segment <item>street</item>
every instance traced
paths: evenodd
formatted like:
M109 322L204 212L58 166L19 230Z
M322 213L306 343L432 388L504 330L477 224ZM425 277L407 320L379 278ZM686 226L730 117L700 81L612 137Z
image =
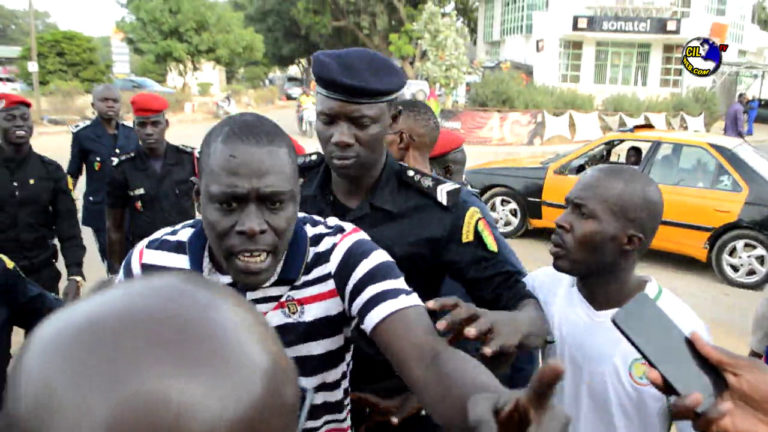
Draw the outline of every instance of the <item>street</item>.
M651 252L643 259L639 268L640 273L654 276L664 288L671 290L682 298L701 316L708 325L716 343L739 353L747 354L752 315L759 301L763 296L762 292L747 291L730 287L719 281L709 266L688 258L659 252ZM551 263L548 251L549 232L544 231L528 232L520 239L509 240L511 245L529 271ZM66 167L69 157L70 133L63 128L44 127L31 139L35 150L53 158ZM216 123L212 118L206 121L190 122L176 121L172 118L167 137L170 143L183 144L198 147L205 133ZM301 142L310 151L320 150L316 140L299 137L292 103L267 109L263 113L277 122L290 134ZM85 273L90 285L107 276L104 267L99 260L95 241L89 229L84 229L83 236L86 244ZM504 148L467 147L468 166L506 154ZM76 193L79 200L82 196L84 181L80 181ZM18 332L13 336L17 349L21 339ZM63 271L63 259L60 264Z

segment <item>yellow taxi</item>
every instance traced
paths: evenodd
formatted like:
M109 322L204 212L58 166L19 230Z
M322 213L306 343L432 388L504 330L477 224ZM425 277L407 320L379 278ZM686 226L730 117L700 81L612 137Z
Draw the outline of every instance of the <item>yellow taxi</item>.
M703 262L710 262L717 275L730 285L747 288L757 288L768 282L768 156L741 139L712 134L656 130L643 126L608 135L567 153L559 154L536 163L521 163L515 159L498 160L471 167L466 173L466 179L471 188L479 193L493 215L501 233L507 237L519 236L529 228L554 228L554 221L565 209L565 196L575 184L580 173L592 166L602 164L631 164L646 173L658 183L664 197L664 212L662 222L650 248L692 257Z

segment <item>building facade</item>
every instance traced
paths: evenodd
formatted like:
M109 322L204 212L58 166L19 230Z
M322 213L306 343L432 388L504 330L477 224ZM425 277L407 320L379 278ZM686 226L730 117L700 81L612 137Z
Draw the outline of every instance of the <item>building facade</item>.
M700 78L683 71L681 56L683 44L695 37L713 37L730 46L723 56L725 62L746 61L768 64L768 32L761 31L755 22L757 0L480 0L477 52L479 58L489 60L510 60L532 65L535 83L573 88L595 95L598 101L609 95L617 93L635 93L641 96L666 96L696 86L711 86L719 76ZM760 79L758 75L743 83L741 89L756 93ZM763 96L768 98L768 82L763 89Z

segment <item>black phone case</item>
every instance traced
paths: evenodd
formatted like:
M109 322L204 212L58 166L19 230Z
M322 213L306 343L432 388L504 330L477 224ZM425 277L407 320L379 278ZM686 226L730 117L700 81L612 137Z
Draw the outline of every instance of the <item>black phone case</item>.
M697 392L703 395L704 401L697 410L699 414L709 408L727 387L726 381L720 371L699 353L688 338L656 303L642 291L616 312L612 319L613 324L653 367L659 371L667 382L678 395L685 395Z

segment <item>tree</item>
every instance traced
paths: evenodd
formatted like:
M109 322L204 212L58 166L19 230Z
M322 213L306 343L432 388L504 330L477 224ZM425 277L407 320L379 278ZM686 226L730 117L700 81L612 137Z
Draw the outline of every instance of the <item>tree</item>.
M94 84L106 82L110 74L110 65L102 62L99 58L97 45L93 38L74 31L66 31L55 30L42 33L37 36L37 41L40 85L44 86L53 81L77 81L88 87ZM22 50L19 61L20 78L26 82L31 84L31 74L27 71L26 63L30 58L29 46L25 46Z
M260 61L264 53L263 37L244 25L243 14L232 9L229 4L208 0L169 0L160 2L153 0L127 0L122 4L130 13L129 17L121 21L118 26L126 35L129 46L148 61L163 65L176 65L184 77L189 72L198 70L203 61L212 61L230 70L237 70L250 63Z
M293 12L299 0L230 0L234 9L244 13L246 24L250 26L258 33L264 35L265 55L264 61L257 65L253 65L267 68L271 65L286 67L296 63L297 59L307 58L314 52L321 49L321 39L305 32L294 17Z
M157 82L162 83L166 81L168 68L167 64L154 61L151 57L141 56L132 52L130 59L131 70L135 75L149 78Z
M467 46L469 42L469 37L466 27L457 21L457 17L454 11L444 15L438 5L428 4L424 7L421 17L413 24L413 32L417 39L417 51L422 53L422 58L416 65L416 72L424 77L432 84L439 84L445 91L448 96L446 103L447 107L451 105L450 93L464 82L464 78L469 66L467 55Z
M0 5L0 45L22 46L29 43L29 9L21 10L10 9L4 6ZM35 10L36 32L41 33L51 30L58 30L58 28L54 23L50 22L50 14L47 12Z
M755 10L756 18L756 23L760 28L760 29L764 31L768 31L768 8L766 4L765 0L755 3L756 12Z

